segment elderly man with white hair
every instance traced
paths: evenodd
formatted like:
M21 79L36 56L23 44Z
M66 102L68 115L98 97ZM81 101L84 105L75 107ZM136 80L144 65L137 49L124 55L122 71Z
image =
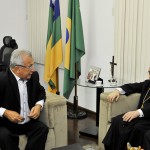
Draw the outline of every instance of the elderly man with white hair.
M28 139L25 150L44 150L48 132L48 127L44 124L38 120L41 110L43 107L46 98L46 94L44 88L40 85L39 81L39 77L38 73L34 69L34 60L30 52L26 50L14 50L11 56L10 62L10 66L6 72L0 72L0 150L19 150L18 143L19 145L19 135L24 134L26 135Z

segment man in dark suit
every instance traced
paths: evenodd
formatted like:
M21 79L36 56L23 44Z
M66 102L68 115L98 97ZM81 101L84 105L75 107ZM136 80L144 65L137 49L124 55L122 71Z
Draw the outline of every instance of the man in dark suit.
M18 145L19 143L19 139L18 135L25 134L28 138L25 150L44 150L48 132L48 127L38 120L41 111L43 107L46 96L44 88L40 85L39 81L39 77L38 73L34 69L34 61L30 52L25 50L16 50L11 54L10 64L10 68L5 72L0 72L0 146L1 150L19 150Z
M145 150L149 150L150 146L150 67L149 69L149 80L145 80L144 82L128 84L126 84L118 88L109 95L108 96L108 101L112 103L115 101L118 101L120 94L123 94L128 95L134 93L141 93L141 95L137 109L138 110L131 111L121 115L117 116L112 119L112 123L103 141L105 148L105 150L126 150L127 144L128 141L133 147L136 147L141 146Z

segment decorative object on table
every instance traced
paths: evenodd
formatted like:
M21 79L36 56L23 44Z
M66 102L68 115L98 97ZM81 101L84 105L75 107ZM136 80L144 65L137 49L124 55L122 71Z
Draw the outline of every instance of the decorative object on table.
M87 74L86 81L87 81L91 83L95 84L96 82L99 78L99 77L101 70L99 67L91 66L90 67Z
M114 56L112 56L112 62L110 62L111 68L111 76L110 80L108 80L110 83L110 85L117 85L117 81L115 77L114 76L114 66L118 64L114 62Z
M96 82L96 86L102 86L102 81L98 80Z

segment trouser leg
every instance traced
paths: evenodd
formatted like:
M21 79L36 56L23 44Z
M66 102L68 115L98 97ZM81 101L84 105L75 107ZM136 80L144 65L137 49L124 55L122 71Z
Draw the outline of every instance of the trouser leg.
M48 131L48 127L44 124L41 122L34 122L28 125L30 126L28 128L30 129L27 133L28 140L25 150L43 150L45 149L45 145L47 138Z
M128 140L129 138L129 136L133 126L134 126L135 122L124 122L122 118L123 115L119 115L119 116L113 118L112 124L111 125L103 141L103 144L104 142L105 146L109 146L111 149L112 150L122 150L126 149Z
M18 135L16 135L14 134L5 127L0 127L0 149L3 150L19 150L18 146L19 142L19 138Z
M144 147L143 145L144 150L149 150L150 148L150 130L146 132L145 131L144 138L144 145L143 143Z
M104 145L105 150L112 150L110 146Z

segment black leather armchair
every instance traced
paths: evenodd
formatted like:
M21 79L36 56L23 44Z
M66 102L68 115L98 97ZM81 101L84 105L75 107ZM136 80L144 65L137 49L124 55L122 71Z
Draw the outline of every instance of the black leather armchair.
M0 52L0 71L5 71L9 66L10 62L10 58L11 54L14 50L18 48L18 46L15 39L11 39L13 38L10 36L5 36L3 39L3 44L5 44L1 47Z

